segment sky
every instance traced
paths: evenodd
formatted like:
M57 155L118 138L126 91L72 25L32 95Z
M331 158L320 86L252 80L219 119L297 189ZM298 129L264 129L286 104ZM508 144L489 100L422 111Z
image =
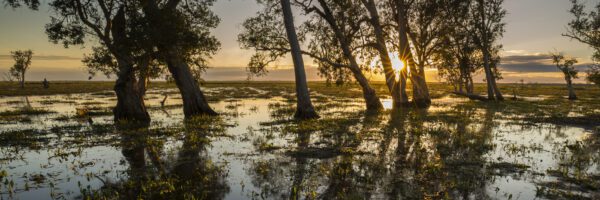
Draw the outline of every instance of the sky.
M499 82L517 82L522 79L529 83L564 83L562 76L550 62L548 53L558 51L577 58L584 64L577 67L583 71L586 64L591 62L592 49L585 45L562 36L571 17L569 12L570 0L505 0L504 6L508 12L506 19L506 32L500 41L503 45L501 69L504 79ZM32 49L35 53L31 67L26 80L31 81L37 81L47 78L51 80L87 80L88 76L83 65L80 61L84 54L88 52L93 44L87 44L83 46L75 46L65 49L62 45L50 43L44 31L44 25L50 21L50 10L44 3L37 12L23 8L15 9L0 6L0 74L4 74L14 64L10 56L10 51L21 49ZM253 51L241 49L237 41L237 36L241 30L241 24L245 19L255 15L262 8L253 0L217 0L212 10L221 18L221 23L212 33L223 43L220 50L210 61L211 68L204 77L207 81L216 80L245 80L247 76L244 69ZM293 80L293 70L291 70L291 59L285 57L272 66L268 75L253 80ZM309 81L321 80L314 65L309 58L305 58L307 73ZM435 69L427 70L428 81L438 81ZM588 8L597 3L599 0L587 0ZM382 80L381 76L372 74L368 76L374 80ZM93 80L108 80L104 77L97 76ZM482 75L475 77L476 81L484 80ZM577 83L585 83L584 79L578 79Z

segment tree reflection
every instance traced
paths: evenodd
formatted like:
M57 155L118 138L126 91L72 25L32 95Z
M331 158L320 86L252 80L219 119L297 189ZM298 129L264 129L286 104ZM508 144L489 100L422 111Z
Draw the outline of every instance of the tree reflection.
M485 190L494 177L486 172L486 154L495 148L492 142L496 109L492 107L480 108L458 106L450 111L430 114L425 110L400 110L390 111L388 115L364 115L351 123L339 122L345 124L334 129L329 128L318 131L298 132L294 141L298 152L313 148L324 149L344 149L333 157L323 157L310 154L291 154L266 161L256 162L249 171L252 175L254 184L259 186L261 197L296 199L366 199L371 198L382 199L441 199L445 198L464 199L483 199L490 198ZM371 130L383 126L373 135ZM265 172L269 175L263 176L256 175ZM271 192L266 192L266 184ZM379 124L383 120L386 124Z
M85 195L95 198L151 199L223 199L230 189L226 181L227 173L223 166L212 162L211 156L206 152L210 142L209 136L220 134L225 130L220 118L212 117L199 117L185 122L182 128L168 128L157 130L149 130L145 128L130 130L119 130L122 136L121 145L123 155L128 165L127 173L128 179L114 184L106 184L102 190ZM175 146L178 150L175 157L169 156L164 148L168 146L166 135L184 138L180 146Z

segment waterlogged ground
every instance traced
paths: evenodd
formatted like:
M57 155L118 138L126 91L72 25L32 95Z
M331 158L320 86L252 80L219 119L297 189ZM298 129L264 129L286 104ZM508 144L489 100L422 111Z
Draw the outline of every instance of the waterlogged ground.
M114 127L110 110L116 99L111 91L80 94L21 97L1 97L0 102L0 199L78 199L83 198L134 199L291 199L558 199L600 199L600 137L594 116L598 116L599 110L569 104L569 108L554 109L567 103L561 100L551 100L558 103L535 107L530 106L552 97L530 96L500 104L475 102L460 97L438 94L429 109L388 110L378 113L365 113L360 98L333 97L313 90L314 103L322 118L303 122L291 121L294 109L293 96L284 90L267 90L251 87L212 87L206 90L207 96L216 97L209 102L221 115L217 117L201 117L184 121L181 109L181 102L175 89L150 90L147 95L147 105L153 120L149 127ZM169 96L164 107L159 104L165 95ZM389 108L390 100L384 100L384 104Z

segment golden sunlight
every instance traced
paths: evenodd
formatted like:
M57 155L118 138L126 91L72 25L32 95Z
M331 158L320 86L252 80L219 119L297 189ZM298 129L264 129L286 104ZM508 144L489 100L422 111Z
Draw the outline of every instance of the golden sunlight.
M400 59L397 53L390 53L390 57L392 62L392 66L394 70L395 74L395 78L397 82L398 81L400 80L400 74L401 70L405 67L404 61Z

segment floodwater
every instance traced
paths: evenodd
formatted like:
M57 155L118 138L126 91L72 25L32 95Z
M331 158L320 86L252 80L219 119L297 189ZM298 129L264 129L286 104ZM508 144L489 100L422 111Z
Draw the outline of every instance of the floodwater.
M315 94L315 105L322 119L299 122L289 119L293 114L294 102L285 94L264 98L268 92L246 87L247 98L226 98L209 103L222 115L218 117L203 117L185 121L176 91L149 91L146 102L153 121L149 127L122 128L113 126L110 109L116 99L111 93L18 97L4 97L0 99L0 112L19 109L25 106L52 111L46 114L26 114L0 118L0 199L69 199L98 198L199 199L600 199L600 140L592 128L523 122L503 112L503 106L474 103L462 98L446 97L435 99L430 109L410 109L377 113L364 113L361 99L345 99ZM207 95L236 92L236 88L214 88L207 91ZM165 93L170 94L163 108L159 105ZM77 110L87 110L87 114L78 115ZM387 108L391 106L390 100L383 100Z

